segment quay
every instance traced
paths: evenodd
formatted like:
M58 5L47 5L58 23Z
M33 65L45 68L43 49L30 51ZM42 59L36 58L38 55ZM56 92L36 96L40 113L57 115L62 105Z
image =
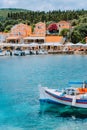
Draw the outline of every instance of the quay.
M74 51L48 51L48 54L74 54Z

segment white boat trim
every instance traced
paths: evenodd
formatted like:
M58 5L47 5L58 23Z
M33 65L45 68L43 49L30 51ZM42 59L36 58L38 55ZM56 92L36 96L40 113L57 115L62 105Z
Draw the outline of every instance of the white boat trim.
M54 89L49 89L46 87L41 87L40 90L40 101L44 101L53 103L58 104L67 105L80 108L87 108L87 97L86 99L82 98L82 95L72 95L74 96L70 95L66 95L68 94L62 95L62 93L57 91Z

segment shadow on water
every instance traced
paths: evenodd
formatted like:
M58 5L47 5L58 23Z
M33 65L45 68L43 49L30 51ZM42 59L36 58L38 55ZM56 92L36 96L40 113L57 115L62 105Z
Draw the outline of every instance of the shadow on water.
M51 112L52 113L56 113L57 116L60 117L58 116L65 117L80 118L87 118L87 109L78 108L70 106L63 105L53 104L45 102L41 102L40 105L40 113L47 113Z

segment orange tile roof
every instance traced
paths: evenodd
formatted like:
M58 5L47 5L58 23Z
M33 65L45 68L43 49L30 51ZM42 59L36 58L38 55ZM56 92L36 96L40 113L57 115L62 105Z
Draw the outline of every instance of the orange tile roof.
M19 39L21 38L18 36L10 36L6 39L8 40L12 40Z
M57 23L57 26L60 28L65 29L63 28L70 29L71 26L69 22L65 21L61 21Z
M68 21L60 21L57 23L61 23L68 24L66 23L70 24L69 23Z
M71 28L69 27L71 26L65 25L60 27L63 29L66 28L67 29Z
M32 30L31 26L29 26L25 24L19 23L21 24L18 24L14 25L11 29L10 35L15 35L13 36L17 35L21 35L23 37L27 37L25 36L31 35L32 31Z
M62 36L46 36L45 41L48 42L61 42L63 38Z
M42 22L40 22L36 24L35 23L34 34L39 35L45 35L46 31L46 24Z

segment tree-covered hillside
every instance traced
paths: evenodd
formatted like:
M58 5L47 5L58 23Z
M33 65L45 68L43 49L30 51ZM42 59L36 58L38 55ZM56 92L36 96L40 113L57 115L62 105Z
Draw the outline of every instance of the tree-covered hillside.
M87 15L87 11L85 10L71 10L73 11L69 10L65 11L57 10L47 12L43 11L33 11L21 9L17 9L13 8L15 9L7 8L9 9L0 9L0 21L2 21L2 19L9 20L17 20L19 19L24 20L28 20L31 24L33 21L33 24L38 22L40 21L44 22L44 21L46 22L53 21L57 22L61 20L71 21L74 20L72 24L75 24L79 22L84 22L84 18L83 20L84 16L86 19Z
M41 21L46 23L46 25L49 25L49 23L56 22L58 22L62 20L68 21L70 22L72 26L74 26L73 30L70 32L72 36L71 37L72 42L78 42L80 39L80 41L84 41L83 39L86 37L87 33L87 28L86 30L87 24L86 25L87 21L87 10L71 10L73 11L69 10L65 11L57 10L47 12L43 11L33 11L21 9L13 9L9 8L11 9L0 9L0 31L3 31L8 32L11 28L14 25L20 23L25 23L32 26L33 27L35 26L33 25ZM80 31L84 32L86 33L81 33ZM68 35L67 37L69 37Z

